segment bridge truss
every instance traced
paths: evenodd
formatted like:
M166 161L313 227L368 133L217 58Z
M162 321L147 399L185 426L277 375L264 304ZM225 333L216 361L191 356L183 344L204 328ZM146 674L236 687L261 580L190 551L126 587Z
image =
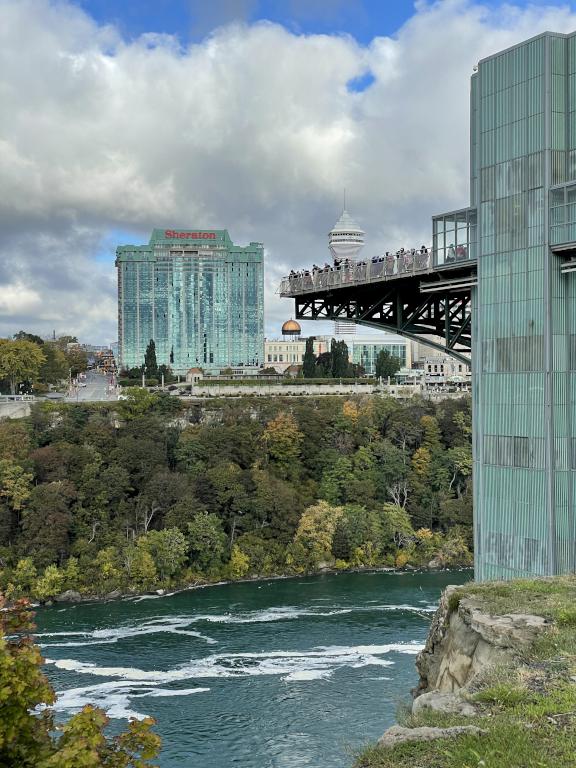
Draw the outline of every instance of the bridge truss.
M456 268L431 269L424 272L395 276L375 282L342 284L335 288L291 292L289 288L281 291L282 295L294 298L296 318L307 320L347 320L407 337L426 344L469 364L471 349L471 307L472 289L476 284L475 263L468 262Z

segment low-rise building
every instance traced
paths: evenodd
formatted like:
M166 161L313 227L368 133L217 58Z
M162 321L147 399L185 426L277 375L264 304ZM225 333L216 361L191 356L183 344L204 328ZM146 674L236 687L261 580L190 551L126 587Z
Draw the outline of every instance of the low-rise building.
M349 351L350 362L361 365L367 375L375 375L376 369L376 360L380 351L386 350L392 355L399 358L403 368L410 368L412 363L410 342L402 337L391 334L380 334L376 335L356 336L344 339ZM272 367L283 374L291 365L302 365L306 346L306 338L284 338L265 339L265 367ZM313 347L315 356L330 351L332 336L316 336Z
M437 356L427 357L424 362L424 369L426 381L430 383L438 382L443 383L452 380L460 380L464 381L469 379L471 374L470 366L450 356Z

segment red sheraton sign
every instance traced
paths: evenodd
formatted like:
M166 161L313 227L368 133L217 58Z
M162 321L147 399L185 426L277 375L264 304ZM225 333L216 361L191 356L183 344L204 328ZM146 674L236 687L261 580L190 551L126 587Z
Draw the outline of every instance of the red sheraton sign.
M213 232L186 232L170 230L165 230L164 234L165 238L169 238L171 239L175 238L184 239L216 239L216 234Z

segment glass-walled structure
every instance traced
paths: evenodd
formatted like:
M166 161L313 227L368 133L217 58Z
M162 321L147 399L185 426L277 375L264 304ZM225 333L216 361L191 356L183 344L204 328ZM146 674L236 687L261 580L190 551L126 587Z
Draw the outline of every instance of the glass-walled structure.
M476 260L476 246L477 216L475 208L467 208L433 217L433 266L449 265L468 260Z
M381 351L385 351L400 361L401 367L405 368L411 366L410 351L410 342L405 338L391 335L390 337L385 339L368 337L345 340L349 348L349 354L351 362L361 365L367 375L376 375L376 363L378 356Z
M576 550L576 353L576 277L561 274L562 258L551 251L552 244L576 239L574 208L575 155L576 63L576 35L545 34L481 61L471 80L471 202L478 209L478 286L473 292L474 483L476 578L481 579L553 574L574 570Z
M557 246L574 243L576 240L576 183L572 183L553 188L550 192L550 242L552 246ZM572 175L576 176L576 172Z
M121 246L117 249L119 348L119 366L124 369L143 366L146 346L152 338L155 342L158 364L166 364L176 373L184 373L194 366L212 372L231 366L260 366L264 360L263 307L263 245L256 242L244 247L234 245L226 231L154 230L147 246Z

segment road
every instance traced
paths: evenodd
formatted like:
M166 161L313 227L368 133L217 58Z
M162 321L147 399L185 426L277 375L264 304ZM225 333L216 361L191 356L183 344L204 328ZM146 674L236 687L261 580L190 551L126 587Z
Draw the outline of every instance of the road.
M116 400L115 393L109 394L108 390L109 376L92 371L88 371L84 382L87 386L81 387L74 391L72 396L65 398L69 402L98 401Z

